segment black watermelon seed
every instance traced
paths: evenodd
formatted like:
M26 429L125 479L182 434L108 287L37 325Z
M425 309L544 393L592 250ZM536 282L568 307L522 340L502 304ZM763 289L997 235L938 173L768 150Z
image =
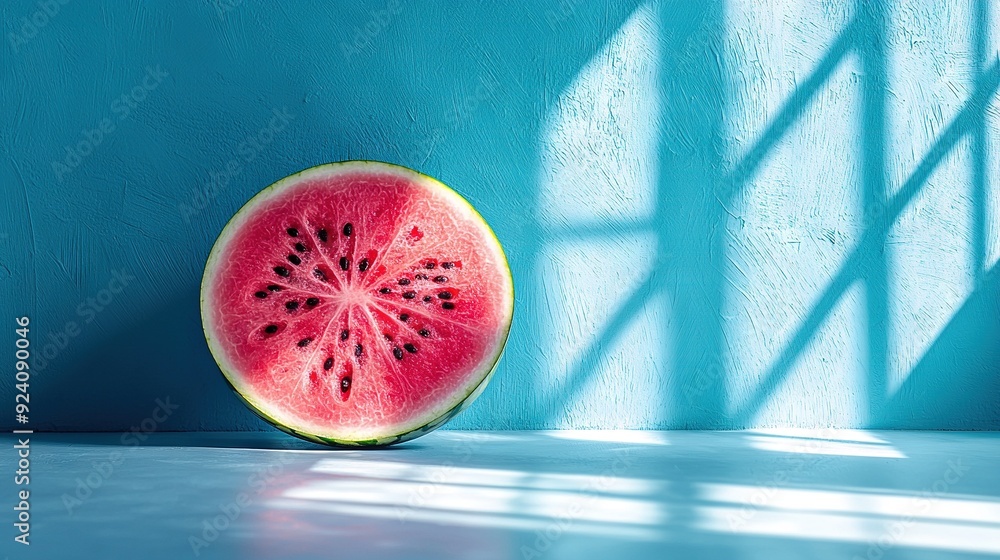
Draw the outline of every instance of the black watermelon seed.
M268 291L272 291L276 292L281 290L281 287L277 285L273 284L267 286Z
M313 297L306 299L306 305L310 307L312 307L316 306L319 302L319 298Z
M324 370L329 370L332 368L334 361L332 357L326 359L323 365Z
M409 315L405 313L404 313L400 315L399 316L399 320L403 321L404 322L408 321L409 317Z
M454 267L454 263L450 262L444 262L440 265L445 269L450 269Z
M392 335L389 333L384 333L384 336L387 341L392 341L393 339Z
M299 304L299 302L295 300L291 300L286 302L285 306L289 311L293 311L298 308Z
M403 286L408 285L410 284L410 280L406 278L401 278L398 280L398 284Z
M295 246L295 249L299 252L304 252L307 250L306 246L302 243L301 242L297 242Z
M267 297L267 292L263 291L258 291L254 293L255 297L260 298L262 299Z
M325 243L327 240L327 231L324 229L320 229L317 231L317 235L321 242Z
M339 260L339 264L342 270L346 271L349 269L350 263L349 259L345 256L346 257L341 257Z
M313 271L314 276L324 282L327 280L326 275L321 269L317 268Z
M294 265L298 265L301 264L301 260L297 255L293 254L289 254L286 259Z
M369 266L369 262L367 258L363 258L359 263L358 267L359 271L363 272L367 270Z
M363 351L363 347L360 343L355 346L355 356L359 357L362 355Z
M267 334L273 334L277 332L278 328L278 326L274 324L269 324L271 325L266 326L264 330Z
M351 385L351 377L344 377L341 381L341 390L342 392L346 392L350 389Z
M290 273L288 269L282 266L277 266L273 268L274 272L280 276L284 277L288 277Z
M352 235L353 229L353 227L351 223L346 223L343 227L343 234L348 237Z
M448 310L454 309L455 305L453 303L449 302L445 301L447 302L442 303L442 308Z
M344 329L346 330L342 330L340 337L341 341L347 340L349 336L349 330Z
M424 274L417 274L413 277L417 280L426 280L428 277Z
M407 352L414 353L418 352L417 351L417 347L411 343L407 343L403 345Z
M424 302L430 302L432 299L432 297L428 295L426 296L424 296L423 299Z
M403 354L402 350L398 347L394 347L393 349L393 353L394 357L398 360L402 360L403 358Z
M409 291L402 293L402 297L406 299L412 299L416 296L415 292Z
M421 337L425 337L425 338L430 336L430 331L426 329L421 329L418 333Z
M304 338L299 341L298 340L297 346L301 348L307 346L312 340L312 338Z
M452 298L452 293L448 291L443 291L438 293L438 297L441 299L448 300Z
M391 293L391 289L384 287L379 290L379 293L386 294L387 294Z
M297 237L298 235L298 230L295 228L289 228L285 230L287 234L292 237Z
M445 276L437 276L433 278L433 281L437 283L444 283L448 281L448 278Z
M425 264L425 268L428 269L432 269L436 268L436 264L432 262L428 262Z

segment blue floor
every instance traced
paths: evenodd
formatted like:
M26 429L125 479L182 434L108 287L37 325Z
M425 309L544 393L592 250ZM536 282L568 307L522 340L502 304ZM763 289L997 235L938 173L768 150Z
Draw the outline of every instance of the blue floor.
M143 559L222 558L579 559L583 558L878 559L1000 558L1000 437L999 433L824 431L785 430L748 432L439 432L397 447L371 451L343 451L320 448L277 433L154 434L143 442L116 434L34 434L31 438L31 547L14 544L10 506L3 555L9 558L139 558ZM12 484L6 483L4 504L15 504Z

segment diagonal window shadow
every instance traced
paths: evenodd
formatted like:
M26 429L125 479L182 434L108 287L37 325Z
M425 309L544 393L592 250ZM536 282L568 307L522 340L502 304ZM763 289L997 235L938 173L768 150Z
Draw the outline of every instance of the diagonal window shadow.
M731 196L742 190L759 169L781 138L787 134L794 123L800 119L811 105L813 100L856 44L856 34L859 28L857 19L850 21L842 30L809 76L800 84L784 103L760 137L728 175L727 186L733 191Z
M720 197L730 198L738 193L755 174L771 152L795 122L799 120L811 105L813 100L854 46L857 23L853 19L843 29L809 76L800 84L784 103L760 137L751 148L727 174L724 189L717 193ZM586 224L574 224L546 231L546 235L557 239L566 238L584 238L629 235L655 229L658 219L651 222L628 222L604 221Z
M1000 418L1000 408L996 399L1000 392L1000 376L998 372L1000 361L1000 331L984 327L982 317L1000 317L1000 265L994 265L991 269L982 273L974 291L954 314L950 321L912 369L906 379L871 420L870 427L877 429L952 430L994 430Z
M984 275L986 265L987 253L986 243L988 234L986 230L987 218L986 214L987 202L986 157L986 120L982 119L972 134L971 154L972 178L972 266L977 279ZM987 56L988 25L990 16L988 0L976 0L974 6L973 50L976 84L981 83L985 78L984 73Z
M860 138L861 198L865 214L865 229L859 247L865 242L865 236L883 223L881 209L888 196L886 153L887 133L886 98L889 88L886 64L886 22L889 10L886 3L878 2L868 7L860 0L856 4L856 8L865 12L864 19L868 33L863 35L857 47L864 77L861 81L861 104L860 117L863 124ZM865 263L856 273L863 279L866 311L865 335L867 339L867 379L868 419L874 415L874 411L881 408L888 387L888 335L885 323L889 315L890 295L888 261L883 242L888 231L869 244L868 249L858 254ZM892 216L890 221L895 222L899 214ZM848 258L847 265L853 264Z
M866 163L866 214L871 225L769 370L756 390L729 420L727 426L736 428L749 426L773 392L787 376L795 362L840 299L855 281L864 279L870 283L875 272L875 286L869 286L869 319L884 316L888 303L887 283L888 275L883 258L875 263L870 255L881 255L881 248L893 224L925 184L936 167L966 134L978 134L973 127L979 122L1000 82L1000 59L981 71L975 90L965 106L941 134L896 195L885 204L884 147L885 62L882 47L866 44L861 52L866 71L875 75L864 94L868 116L882 123L876 132L863 139L872 157ZM780 140L806 111L813 100L848 53L859 47L856 35L860 29L857 20L852 20L842 31L809 76L786 101L754 145L716 186L716 198L726 202L739 192L754 175ZM603 326L600 335L581 353L581 357L572 365L562 389L550 404L543 407L550 420L564 409L558 404L570 401L595 373L601 361L601 349L613 344L644 308L644 304L658 295L665 288L654 280L663 263L673 259L667 247L661 247L659 263ZM653 223L597 223L548 231L547 236L569 238L621 235L625 232L644 232L654 228L665 219L665 209L660 205ZM875 396L870 413L874 416L884 400L886 343L884 334L870 326L869 347L876 347L872 361L875 378L869 380L869 391ZM984 237L983 218L976 218L977 240ZM707 410L718 415L723 414L723 407ZM977 184L983 181L981 170L975 175ZM877 36L867 40L878 42Z
M795 361L841 297L854 282L861 279L871 265L870 255L878 254L893 224L921 190L935 169L945 157L978 122L1000 84L1000 59L997 59L984 73L979 85L965 106L940 135L917 167L897 193L882 210L875 209L874 225L865 232L857 246L798 329L787 346L764 377L757 390L731 419L734 426L745 427L751 423L755 414L762 408L770 394L787 375Z
M676 194L662 185L656 213L651 221L628 222L610 221L564 226L546 231L546 239L580 239L598 237L613 237L657 231L661 239L657 265L601 328L601 334L585 349L571 366L564 385L551 399L540 407L548 422L564 411L563 404L572 400L595 374L601 362L602 349L614 344L631 323L665 287L656 277L658 270L691 267L696 270L684 294L672 294L672 299L686 306L689 295L704 292L704 284L712 284L713 297L681 312L691 316L714 316L714 325L703 324L697 335L714 339L717 347L721 342L722 331L718 316L721 306L721 275L716 263L699 264L699 253L723 254L722 227L715 228L716 237L705 246L690 246L686 223L671 231L678 212L724 212L713 200L704 201L700 207L686 210L675 208ZM855 42L856 21L852 20L844 27L813 71L786 101L756 143L727 174L718 176L716 170L722 167L721 159L705 162L694 156L662 166L662 174L671 176L670 188L703 190L706 179L717 199L727 201L737 194L760 167L783 136L806 111L829 78L851 50ZM715 49L722 40L721 15L716 7L664 9L664 26L673 29L693 28L696 32L685 37L666 30L662 48L666 51L696 43L707 52ZM677 89L682 99L694 96L704 79L716 79L703 69L675 68L670 82L662 87ZM697 354L681 358L680 367L697 370L719 352L702 348ZM704 127L709 133L698 137L699 141L710 144L720 142L721 124L716 117ZM717 394L711 407L702 407L702 420L719 416L723 409L722 397ZM700 107L704 113L715 113L723 108L724 99L715 99ZM699 396L705 396L706 389L720 390L721 380L716 377L705 387L698 388ZM660 151L673 154L677 149L665 138ZM693 350L693 341L673 341L685 351ZM708 366L716 373L721 372L721 365L713 362ZM676 176L679 171L692 180L686 183ZM689 192L690 198L696 200L703 198L700 193ZM723 219L719 214L712 222L717 223ZM691 166L698 167L697 173L690 173ZM669 390L677 395L678 387ZM709 24L710 17L718 20Z

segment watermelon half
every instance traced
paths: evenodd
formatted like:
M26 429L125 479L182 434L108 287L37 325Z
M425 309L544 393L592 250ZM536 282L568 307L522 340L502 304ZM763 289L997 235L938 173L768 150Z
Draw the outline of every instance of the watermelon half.
M313 167L271 185L247 202L222 231L210 254L202 282L201 313L208 345L226 379L253 411L282 430L312 441L331 445L376 446L406 441L434 430L470 404L485 388L504 348L513 314L513 283L502 247L484 220L464 198L435 179L403 167L373 161L349 161Z

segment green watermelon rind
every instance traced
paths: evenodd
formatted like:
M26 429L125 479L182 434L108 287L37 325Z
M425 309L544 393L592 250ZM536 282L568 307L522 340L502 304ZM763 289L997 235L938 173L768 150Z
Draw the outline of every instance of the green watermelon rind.
M494 375L507 343L513 320L514 284L509 264L500 242L495 233L478 211L459 193L439 180L404 166L372 160L347 160L316 165L281 179L260 191L245 203L227 223L218 237L209 255L202 278L200 292L200 302L203 330L209 349L227 384L246 405L258 416L278 429L296 437L322 445L338 447L383 447L411 440L426 434L440 427L472 404L484 390ZM445 412L434 417L424 424L404 432L382 437L357 440L342 439L327 437L296 429L279 421L268 414L244 392L238 389L221 357L222 349L217 347L209 331L209 322L205 297L209 271L214 269L220 257L221 248L257 204L285 186L299 182L305 176L333 170L342 166L351 166L363 171L388 171L413 175L438 186L453 195L456 200L464 204L473 216L477 218L496 244L497 252L502 260L510 288L509 299L510 303L502 338L497 350L491 358L482 361L487 365L476 372L476 377L485 370L489 370L475 386L464 396L451 402Z

